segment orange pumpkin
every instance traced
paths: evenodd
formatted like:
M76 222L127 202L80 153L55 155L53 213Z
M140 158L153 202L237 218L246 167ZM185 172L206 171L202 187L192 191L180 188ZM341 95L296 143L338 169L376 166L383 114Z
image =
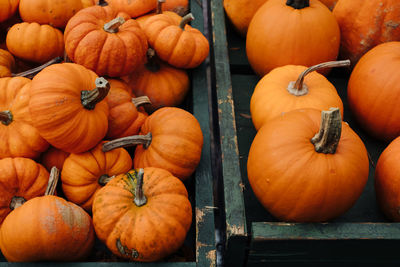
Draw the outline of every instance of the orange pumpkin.
M400 106L397 99L400 95L400 77L397 72L400 67L400 42L388 42L377 46L365 54L356 65L350 76L347 91L348 102L351 110L362 127L372 135L383 140L390 141L400 135Z
M103 145L103 151L108 151L116 147L138 145L135 150L134 161L134 168L156 167L162 168L170 172L175 176L182 180L187 180L195 170L200 160L203 143L203 135L199 123L193 115L183 109L172 107L165 107L159 109L149 116L141 127L140 135L127 137L116 139Z
M95 73L78 64L70 63L62 63L49 66L33 77L29 104L29 108L33 124L38 130L40 134L44 138L52 145L67 152L78 153L86 151L92 148L100 142L106 134L108 126L108 115L109 113L107 101L103 101L107 94L109 89L109 83L103 78L98 78Z
M130 88L132 88L133 93L138 96L147 96L150 100L152 104L144 106L148 112L153 112L161 107L176 106L181 104L184 100L190 87L189 77L186 70L176 68L163 62L156 57L154 51L150 48L148 52L148 61L142 68L138 69L130 75L122 77L123 80L127 82Z
M268 0L265 4L261 6L252 19L249 26L246 38L246 53L250 64L253 69L258 75L263 76L276 67L287 65L298 65L311 66L324 62L336 60L338 54L340 41L340 32L339 27L332 13L323 4L316 0L285 1L281 0ZM321 73L327 73L327 71Z
M29 79L21 77L16 77L12 78L0 78L0 158L13 157L20 157L35 158L39 156L41 152L45 151L48 147L47 141L41 137L38 130L33 125L32 119L28 108L31 85L31 81Z
M100 143L95 147L87 152L76 154L73 153L68 156L64 162L61 177L63 191L68 200L80 206L87 211L91 211L94 196L97 191L109 181L112 177L126 172L130 170L132 166L132 160L128 152L124 149L120 148L107 152L102 152L102 143Z
M52 146L50 146L45 152L41 154L41 156L40 163L50 172L53 166L54 166L61 171L65 160L69 155L70 153L64 151L56 148Z
M135 18L145 14L155 9L156 9L157 4L157 0L106 0L107 2L112 8L118 12L126 12L130 17Z
M346 66L350 65L350 61L335 61L320 64L310 67L288 65L276 68L262 78L257 84L252 95L250 105L251 117L254 125L257 130L270 121L284 112L301 108L314 108L320 110L328 109L331 107L338 107L343 115L343 103L334 86L322 75L312 71L328 67L333 67Z
M172 11L164 10L163 6L165 5L166 1L167 0L158 0L157 3L157 8L155 12L152 12L141 16L136 18L137 23L138 22L142 29L143 29L147 19L157 14L164 14L169 16L176 21L176 24L179 25L179 24L182 19L182 17L178 14Z
M64 52L64 46L63 35L61 31L49 25L40 25L36 22L30 23L25 22L16 24L10 28L7 34L6 41L8 50L15 56L22 59L38 63L43 63L51 59L59 56L63 56Z
M249 182L256 196L263 206L275 217L282 221L301 222L323 222L336 218L351 208L361 194L368 178L369 168L369 162L366 148L361 140L357 135L346 123L342 122L339 109L335 108L328 111L322 111L311 109L300 109L288 112L278 117L261 128L254 139L249 152L247 168Z
M2 253L8 261L24 262L43 261L75 261L84 259L91 251L93 247L95 238L92 220L90 216L80 207L59 197L53 195L55 190L56 182L51 179L45 193L45 196L36 197L27 201L8 215L4 221L0 231L0 246ZM52 175L54 178L54 171L52 170Z
M396 0L366 1L362 0L353 0L351 1L338 1L333 11L333 13L339 25L341 33L341 41L340 56L343 58L348 58L352 61L353 67L365 53L377 45L385 42L394 41L400 41L400 2Z
M19 1L20 0L0 0L0 22L2 22L12 17L15 13L18 7Z
M15 67L15 62L14 58L11 53L10 53L6 50L0 49L0 78L5 77L11 77L12 72Z
M114 255L136 261L157 261L176 251L183 243L192 221L192 211L185 186L181 181L163 169L153 168L146 168L138 171L132 170L124 174L119 175L98 191L93 202L93 221L96 233L100 240L104 242Z
M49 174L43 166L28 158L14 157L16 158L8 158L0 159L0 181L2 186L0 188L0 226L3 221L12 210L27 200L44 194L49 177Z
M180 68L194 68L200 65L206 58L209 52L209 44L207 38L198 30L186 24L195 18L193 16L190 12L189 14L182 18L181 23L177 26L175 20L166 14L158 14L153 16L147 20L143 27L148 39L149 44L155 50L158 57L173 66Z
M92 6L79 11L74 17L69 20L64 33L65 46L65 50L69 58L74 62L82 65L94 71L100 76L105 75L112 77L116 77L129 74L145 62L148 46L145 34L137 22L124 13L119 14L108 6L103 7L99 6Z

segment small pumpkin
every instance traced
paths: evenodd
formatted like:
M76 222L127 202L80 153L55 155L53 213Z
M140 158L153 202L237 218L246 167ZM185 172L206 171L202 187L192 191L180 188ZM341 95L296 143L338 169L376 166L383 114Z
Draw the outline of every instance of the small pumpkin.
M69 20L64 32L65 50L69 58L74 62L82 65L94 71L101 76L106 75L112 77L117 77L129 74L145 62L148 46L146 36L137 22L124 13L118 13L108 6L92 6L79 11L74 17Z
M147 262L159 260L176 251L183 243L192 221L192 210L184 184L178 179L165 170L156 168L146 168L138 170L132 170L124 174L119 175L98 191L93 202L93 221L96 233L100 240L104 242L113 254L130 260Z
M313 109L299 109L285 113L262 127L257 133L250 148L247 165L248 178L255 195L260 202L273 216L282 221L299 222L323 222L328 221L339 216L352 207L361 194L368 179L369 167L369 162L366 148L360 138L346 123L341 120L339 108L333 108L328 111L321 111Z
M40 161L40 163L50 172L52 168L53 167L55 167L61 171L65 160L69 155L70 153L64 151L56 148L52 146L50 146L45 152L41 154Z
M178 14L172 11L164 10L163 6L165 5L166 1L167 0L158 0L157 3L157 8L155 12L152 12L141 16L135 19L137 21L143 30L145 23L147 20L149 18L157 14L165 14L169 16L173 19L176 20L176 25L180 25L179 24L182 19L182 17Z
M126 12L130 17L135 18L145 14L151 11L156 9L157 4L157 0L107 0L107 2L110 6L111 7L118 12Z
M17 262L52 261L76 261L85 259L91 251L93 247L95 238L92 220L88 214L80 207L59 197L53 195L57 184L52 177L49 183L44 196L36 197L27 201L8 215L4 221L0 230L0 245L1 251L8 261ZM57 176L56 171L52 170L51 177Z
M0 3L1 8L0 9L0 22L1 22L5 21L13 16L18 8L19 0L1 0Z
M165 107L159 109L149 116L141 127L140 135L121 138L108 142L103 145L103 151L108 151L119 147L132 146L137 145L134 157L134 168L156 167L165 169L175 176L182 180L187 180L195 170L200 161L201 154L203 143L203 137L200 125L195 117L188 112L182 109L174 107Z
M246 53L250 64L252 68L258 75L263 76L276 67L287 65L302 65L307 67L324 62L336 60L339 51L340 39L340 32L339 27L332 13L321 2L314 0L287 0L286 2L282 0L268 0L265 4L261 6L251 20L246 37ZM327 74L327 71L321 73Z
M65 195L68 200L80 206L87 211L91 211L94 196L97 191L115 176L130 170L132 166L132 160L128 152L124 149L120 148L107 152L102 152L102 143L100 143L95 147L87 152L76 154L73 153L68 156L64 162L61 174L62 188Z
M33 78L29 103L29 109L32 119L33 124L38 130L41 136L47 140L50 144L59 149L72 153L78 153L86 151L92 148L100 142L106 134L108 126L108 118L109 110L107 102L104 100L109 90L109 83L103 78L98 78L96 74L82 66L74 63L63 63L52 65L44 69Z
M313 71L331 67L349 66L351 61L345 61L337 61L322 63L311 67L288 65L274 69L262 78L257 84L252 95L250 105L251 117L254 125L257 130L262 126L283 113L292 110L302 108L314 108L320 110L329 109L329 107L338 107L343 115L343 103L334 86L322 75Z
M15 62L14 58L11 53L6 50L2 49L0 49L0 78L5 77L11 77L12 72L15 67Z

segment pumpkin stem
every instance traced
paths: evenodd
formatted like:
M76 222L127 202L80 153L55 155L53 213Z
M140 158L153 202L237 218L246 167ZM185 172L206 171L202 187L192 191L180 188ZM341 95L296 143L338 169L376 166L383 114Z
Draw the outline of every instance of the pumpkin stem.
M317 152L327 154L335 154L341 135L342 122L339 108L330 108L329 111L322 111L321 116L321 120L320 129L318 133L311 139L311 143L314 144L315 150Z
M187 24L193 20L194 20L194 15L193 17L192 13L188 13L190 14L185 15L182 19L179 26L183 31L186 25Z
M162 14L162 4L166 2L166 0L158 0L157 3L156 15L157 14Z
M99 177L101 178L98 179L98 183L102 186L104 186L110 181L114 178L115 178L115 175L114 175L110 177L109 175L105 174Z
M301 9L307 7L309 7L309 0L287 0L286 5L289 6L290 6L296 9Z
M109 33L117 33L119 29L119 28L125 21L125 19L121 17L118 17L104 24L103 28L104 30L105 31Z
M26 201L27 200L22 197L17 196L13 196L13 198L11 200L9 207L12 211L13 210L23 205Z
M13 120L13 116L10 110L5 110L7 111L1 111L0 114L0 119L1 123L3 123L5 125L9 125Z
M102 77L98 77L95 81L96 88L92 90L85 90L81 91L81 102L85 109L93 110L95 108L96 104L103 100L107 95L109 91L110 87L109 83L106 79Z
M60 173L59 169L56 167L54 166L51 168L50 175L47 187L44 195L46 196L49 195L54 195L58 181Z
M291 94L296 96L300 96L304 95L308 93L308 88L306 84L304 84L304 79L306 75L314 71L326 68L351 66L350 65L350 60L343 60L339 61L333 61L321 63L310 67L303 71L299 76L296 81L291 81L288 86L287 89Z
M144 148L148 148L151 143L152 139L152 136L150 132L148 134L144 135L136 135L119 138L105 143L102 146L102 150L103 152L107 152L114 149L122 147L128 147L136 145L140 145L140 144L144 146Z
M136 177L136 181L135 194L134 203L139 207L144 205L147 203L147 199L143 192L143 179L144 171L142 168L137 172Z
M139 96L141 97L132 98L132 102L137 108L141 106L142 105L147 104L151 104L151 101L148 96Z
M147 51L147 61L145 64L146 67L149 71L154 72L158 72L160 69L160 65L156 58L156 54L154 49L150 48Z
M11 75L14 77L20 77L33 78L33 76L34 76L43 69L53 64L59 63L63 61L63 58L61 57L57 57L39 66L23 72L17 73L16 74L14 73Z

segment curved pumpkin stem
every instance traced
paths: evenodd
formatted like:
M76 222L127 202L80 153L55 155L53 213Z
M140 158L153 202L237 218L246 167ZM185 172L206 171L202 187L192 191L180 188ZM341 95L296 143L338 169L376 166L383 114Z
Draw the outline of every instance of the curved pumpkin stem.
M145 147L143 148L148 148L150 145L152 140L152 136L150 132L148 134L144 135L136 135L125 137L120 138L107 142L102 145L102 151L105 152L118 148L123 147L129 147L137 145L142 145Z
M137 108L143 105L147 104L151 104L151 101L148 96L139 96L141 97L132 98L132 102Z
M125 19L121 17L118 17L104 24L103 28L104 30L105 31L109 33L117 33L119 31L119 27L124 23L125 23Z
M26 199L22 197L17 196L13 196L13 198L11 200L9 207L12 211L13 210L23 205L26 201Z
M335 153L340 140L341 135L342 123L341 116L339 108L330 108L330 111L322 111L321 116L321 120L320 129L318 133L311 139L311 143L314 144L315 150L317 152L327 154L333 154Z
M165 1L167 0L158 0L157 3L156 15L157 14L162 14L162 7L163 3L167 2Z
M92 110L95 108L96 104L103 100L107 95L110 89L110 85L108 81L104 78L102 77L98 77L100 78L96 78L95 82L96 88L92 90L85 90L81 91L81 102L83 106L87 109Z
M12 77L20 77L33 78L33 76L34 76L43 69L53 64L60 63L64 60L63 59L62 57L57 57L39 66L29 70L15 74L14 72L12 75Z
M315 65L308 68L300 74L296 81L294 81L290 82L287 88L287 89L291 94L296 96L300 96L304 95L308 93L308 88L306 84L304 84L304 80L305 76L314 71L326 68L351 66L350 65L350 60L343 60L339 61L334 61L326 62Z
M102 186L104 186L114 178L115 178L115 175L114 175L110 177L109 175L105 174L99 177L101 178L98 179L98 183Z
M5 125L9 125L13 120L13 116L10 110L5 110L7 111L1 111L0 114L0 119L1 123Z
M54 195L58 181L60 173L59 169L57 167L53 166L50 172L49 181L44 195L46 196L49 195Z
M179 26L183 31L186 25L187 24L192 21L194 20L194 15L193 17L192 13L188 13L190 14L185 15L182 19Z
M309 0L287 0L286 5L289 6L290 6L296 9L301 9L307 7L309 7Z
M147 203L147 199L143 191L143 181L144 171L141 167L137 173L136 176L136 181L135 194L134 203L139 207L144 205Z

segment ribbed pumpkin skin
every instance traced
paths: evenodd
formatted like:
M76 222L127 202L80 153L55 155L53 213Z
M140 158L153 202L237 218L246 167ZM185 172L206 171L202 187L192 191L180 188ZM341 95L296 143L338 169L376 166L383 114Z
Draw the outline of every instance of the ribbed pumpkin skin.
M350 108L357 120L365 130L375 137L383 140L390 141L400 135L400 106L398 100L400 96L400 76L397 74L400 67L400 42L388 42L377 46L369 51L362 57L353 70L349 79L347 95Z
M399 208L400 204L400 169L398 163L400 159L400 136L391 142L382 153L379 158L376 166L375 173L375 189L377 201L380 208L386 216L388 218L393 221L399 222L400 220Z
M141 16L135 19L138 22L142 29L144 29L144 26L147 20L157 14L156 12L152 12ZM179 25L180 21L181 21L182 17L176 13L171 11L162 11L162 14L170 16L176 23L176 25ZM163 7L165 4L164 2Z
M0 189L0 225L6 217L11 212L10 205L11 201L14 196L22 197L26 200L43 195L46 189L49 178L49 174L43 166L30 159L26 158L17 157L15 158L10 158L0 159L0 182L2 186Z
M385 42L394 41L400 41L400 2L396 0L376 0L372 1L356 0L351 1L339 1L335 7L333 13L340 27L341 33L341 40L340 57L350 59L354 66L365 53L377 45Z
M129 75L122 77L129 85L136 96L140 96L147 95L151 101L151 105L146 105L145 109L151 112L163 107L173 106L177 106L182 103L189 89L190 85L189 77L186 70L173 67L158 60L159 66L159 70L153 70L145 66L141 68Z
M162 168L169 171L175 176L182 180L187 180L195 170L200 160L203 143L203 135L199 123L193 115L183 109L172 107L164 107L156 111L148 117L142 126L140 134L145 135L151 131L152 137L152 142L148 148L144 148L143 145L138 145L135 150L134 163L135 168L155 167Z
M130 89L128 85L124 82L118 80L110 79L109 81L111 85L110 91L106 99L109 106L109 114L108 131L106 136L109 140L132 135L136 135L139 133L141 125L142 125L148 116L143 107L136 107L132 100L132 94Z
M209 45L208 41L205 37L199 30L188 25L185 26L183 31L179 26L174 19L167 15L163 14L157 14L148 19L145 23L143 27L148 39L149 45L154 48L158 57L173 66L179 68L194 68L200 65L206 58L209 52Z
M57 169L62 170L63 164L65 160L69 155L70 153L64 151L56 148L52 146L50 146L45 152L41 154L40 161L41 164L50 172L53 166L57 167Z
M72 261L83 260L90 252L94 244L94 234L93 225L90 216L82 209L76 205L56 196L44 196L29 200L20 207L16 209L5 219L0 231L0 243L1 251L8 261L23 262L50 261Z
M340 31L337 23L334 17L327 7L318 1L310 0L310 6L302 9L295 9L286 5L286 1L280 0L268 0L265 4L260 7L251 20L246 37L246 53L250 64L253 69L258 75L262 76L266 74L274 68L286 65L297 65L310 66L329 61L335 60L338 54L340 41ZM327 73L327 70L320 72Z
M13 70L15 66L15 62L14 58L11 53L10 53L6 50L0 49L0 78L5 77L11 77L12 71Z
M102 186L99 183L99 179L102 175L106 175L110 177L124 173L130 170L132 166L132 160L128 152L122 148L115 149L108 152L102 152L102 142L99 145L87 152L78 154L70 154L64 162L61 177L63 191L68 200L82 207L87 211L91 211L94 195Z
M126 12L130 17L135 18L145 14L155 9L157 5L157 1L149 0L107 0L108 4L115 10L118 12Z
M16 24L8 31L6 39L7 47L10 52L17 57L22 59L38 63L43 63L58 56L63 56L64 50L64 44L63 35L61 31L49 25L40 25L36 22L30 23L25 22Z
M103 7L99 6L92 6L82 10L69 20L64 32L65 50L71 60L88 68L94 71L100 76L106 75L112 77L117 77L131 73L139 66L145 62L148 46L146 36L143 31L135 20L129 19L127 14L119 14L108 6ZM106 32L103 28L105 24L117 17L124 17L126 21L120 26L117 33L112 33Z
M97 104L93 110L85 109L81 102L81 91L86 90L92 90L96 87L95 82L97 75L93 72L80 65L72 63L63 63L49 66L36 75L32 80L31 95L29 103L29 108L34 126L38 129L39 133L52 145L67 152L78 153L86 151L92 148L102 140L106 134L108 125L108 103L104 100Z
M10 111L12 115L12 122L7 125L0 123L0 158L13 157L20 157L35 158L39 156L41 152L45 151L49 145L47 141L41 137L37 129L33 125L31 116L29 112L29 94L31 86L31 82L29 79L22 77L14 77L12 78L0 78L0 111Z
M360 138L356 134L346 123L342 122L342 128L341 137L335 154L317 153L310 139L319 131L321 118L321 111L307 109L288 112L268 123L259 130L251 146L248 158L247 167L249 181L256 196L263 206L275 217L282 221L301 222L326 222L344 213L354 204L361 194L368 178L369 163L366 149Z
M26 22L36 22L40 24L48 24L52 26L60 28L64 28L71 17L81 9L83 8L82 0L20 0L19 8L19 12L22 19Z
M335 87L321 74L313 72L305 76L304 83L308 88L308 92L306 95L296 96L290 93L287 89L290 82L295 82L301 73L308 68L301 66L287 65L285 66L276 68L262 78L255 87L250 104L251 117L256 129L260 129L262 125L267 123L282 113L301 108L314 108L320 110L327 110L331 107L338 107L343 115L343 104L340 97L337 92Z
M95 229L97 235L115 255L137 261L156 261L161 259L177 250L183 243L192 221L192 211L186 189L182 182L165 170L156 168L144 168L143 189L148 203L138 208L134 202L136 182L130 183L126 174L119 175L98 191L95 197L93 205L93 221ZM117 247L117 240L120 240L125 253L120 253ZM134 175L133 169L130 173Z
M12 17L18 8L19 0L0 0L0 22L2 22Z

